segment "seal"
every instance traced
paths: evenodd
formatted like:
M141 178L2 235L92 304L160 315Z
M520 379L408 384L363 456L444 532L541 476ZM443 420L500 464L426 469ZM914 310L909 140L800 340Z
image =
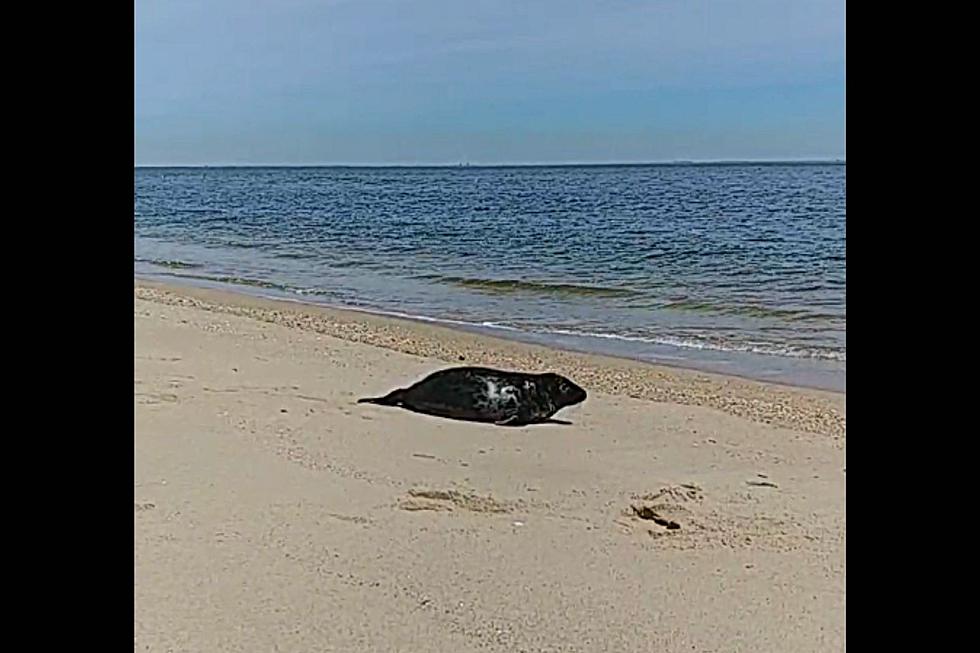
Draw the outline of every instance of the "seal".
M529 374L478 367L455 367L435 372L406 388L397 389L382 397L362 398L357 402L400 407L419 413L459 420L494 423L498 425L519 426L547 421L560 409L583 402L587 397L587 392L567 378L555 373Z

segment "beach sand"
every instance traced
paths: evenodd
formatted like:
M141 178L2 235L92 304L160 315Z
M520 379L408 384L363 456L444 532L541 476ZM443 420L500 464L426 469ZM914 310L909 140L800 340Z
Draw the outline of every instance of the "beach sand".
M845 396L538 347L385 317L139 281L135 282L135 436L134 441L135 651L618 651L841 651L845 643ZM450 363L562 372L591 391L588 401L555 416L573 424L509 428L445 420L355 401L407 384Z

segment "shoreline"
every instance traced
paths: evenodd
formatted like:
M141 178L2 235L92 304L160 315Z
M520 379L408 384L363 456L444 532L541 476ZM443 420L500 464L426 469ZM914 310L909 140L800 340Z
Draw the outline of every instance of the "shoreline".
M514 326L504 317L485 316L468 318L448 316L435 309L408 310L363 300L360 294L345 299L320 297L279 283L245 278L220 277L155 270L163 263L138 259L134 279L178 287L204 288L303 305L378 315L414 322L442 325L448 328L504 340L542 346L550 349L602 356L685 370L689 370L795 388L806 388L846 394L846 360L816 355L800 355L796 345L720 344L685 337L628 335L602 329L595 331L555 328L539 323Z
M570 375L593 390L608 394L688 406L705 406L759 423L827 435L843 443L846 424L846 392L779 383L683 367L565 349L482 333L438 322L384 314L363 309L334 307L291 299L268 298L242 292L133 277L135 298L163 304L194 307L217 313L232 314L417 356L439 359L451 364L482 364L536 371L552 370Z
M809 389L846 395L846 369L831 369L838 365L847 365L844 361L780 355L765 352L708 346L693 346L662 341L636 339L609 334L565 331L531 330L490 322L478 322L410 313L373 306L348 305L315 300L306 296L297 296L272 283L249 283L169 272L153 272L135 271L134 279L174 288L199 288L304 306L379 316L413 323L430 324L500 340L540 346L548 349L630 361L677 370L684 370L769 384L781 387ZM640 341L653 350L643 354L627 349ZM802 369L808 365L817 365L809 369ZM751 366L755 374L746 370Z

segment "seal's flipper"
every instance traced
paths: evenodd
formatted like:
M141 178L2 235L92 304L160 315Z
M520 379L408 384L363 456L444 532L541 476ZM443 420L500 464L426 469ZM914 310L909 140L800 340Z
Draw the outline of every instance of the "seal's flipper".
M530 408L532 407L526 404L519 406L516 412L494 423L497 425L502 426L526 426L534 423L540 421L539 416Z
M404 391L400 389L398 389L382 397L366 398L362 398L357 401L357 403L367 403L388 406L397 406L402 403Z

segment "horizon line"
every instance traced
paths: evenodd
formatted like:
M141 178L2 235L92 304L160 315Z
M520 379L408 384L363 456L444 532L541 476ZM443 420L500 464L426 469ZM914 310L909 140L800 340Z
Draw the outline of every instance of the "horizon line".
M589 162L474 163L465 161L434 163L168 163L164 164L152 163L134 163L134 168L468 168L559 167L596 167L714 165L743 165L747 164L762 165L785 164L846 164L846 157L826 158L737 159L682 159L651 161Z

